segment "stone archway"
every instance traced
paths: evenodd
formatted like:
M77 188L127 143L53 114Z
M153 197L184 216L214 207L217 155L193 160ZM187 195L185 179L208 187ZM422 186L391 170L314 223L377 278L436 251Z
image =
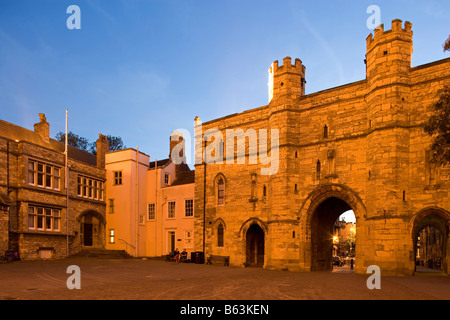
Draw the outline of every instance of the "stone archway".
M91 248L104 248L105 244L104 242L105 234L105 221L103 216L99 213L93 210L89 210L82 213L78 218L80 234L80 243L82 247Z
M434 207L430 207L422 210L415 215L412 224L412 230L411 234L413 243L413 250L416 259L419 245L419 235L421 231L428 227L434 228L441 237L440 242L436 244L437 250L437 257L421 257L425 260L425 267L429 267L431 268L436 267L436 261L432 261L432 265L428 264L430 258L433 260L438 257L439 261L440 271L447 273L449 273L450 253L450 213L440 208ZM414 270L417 270L417 264L415 260ZM424 239L422 239L422 246L424 243ZM419 259L419 265L421 265L421 261Z
M267 228L266 224L257 218L249 218L241 227L239 233L243 242L243 251L244 253L243 258L245 259L243 262L245 266L252 266L263 267L265 264L266 256L265 252L266 244Z
M342 213L348 210L353 210L356 220L357 229L361 230L361 225L366 215L366 209L360 197L352 190L348 187L340 184L326 184L318 187L310 193L302 205L300 211L300 225L302 237L303 250L300 254L300 267L305 270L327 270L331 269L331 264L333 243L332 230L335 221ZM356 246L356 253L355 255L356 267L355 271L358 272L358 263L360 268L364 265L363 261L359 257L360 246ZM356 232L356 242L360 244L363 237L360 232Z
M248 229L246 233L246 266L257 266L262 267L264 264L264 256L265 242L264 244L265 239L264 232L258 224L252 224Z

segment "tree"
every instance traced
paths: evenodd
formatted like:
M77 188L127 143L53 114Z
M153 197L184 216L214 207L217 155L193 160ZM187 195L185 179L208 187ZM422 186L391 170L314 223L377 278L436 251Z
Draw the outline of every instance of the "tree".
M443 46L444 50L444 52L446 51L450 51L450 34L449 36L445 42Z
M126 148L121 137L111 136L112 135L107 135L107 139L109 143L109 149L110 151L114 151L121 150ZM90 152L94 154L96 154L96 142L94 142L90 144Z
M88 151L89 143L88 139L79 136L70 131L68 133L68 145L79 149L84 151ZM56 134L55 139L60 142L65 143L65 139L66 137L65 133L60 131Z
M126 147L123 142L121 137L111 136L112 135L107 135L107 138L109 143L109 147L110 151L115 151L125 149Z
M431 144L432 160L440 165L445 165L450 162L450 87L446 86L438 91L438 100L431 105L432 114L425 125L424 131L433 137L432 144Z
M96 153L96 142L91 143L85 138L77 135L70 131L68 133L68 145L79 149L85 151L87 151L95 155ZM107 138L110 146L109 150L112 151L121 150L126 148L121 137L112 136L107 134ZM56 134L55 139L60 142L65 143L65 133L60 131Z

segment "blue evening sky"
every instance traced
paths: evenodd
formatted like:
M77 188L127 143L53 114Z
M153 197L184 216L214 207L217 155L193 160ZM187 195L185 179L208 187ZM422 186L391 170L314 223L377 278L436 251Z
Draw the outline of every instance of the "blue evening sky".
M381 10L381 21L387 30L391 28L391 21L396 18L412 22L414 47L411 65L416 66L449 57L449 52L444 53L442 46L450 32L450 1L415 1L409 0L387 1L293 1L237 0L178 0L174 1L64 0L0 0L0 119L31 129L39 119L38 113L45 113L50 124L52 138L65 127L65 109L69 108L69 130L92 141L96 140L99 133L122 137L127 147L138 148L153 159L167 158L171 131L182 127L193 133L193 121L197 115L204 121L268 104L267 83L268 69L274 60L282 61L285 56L301 59L306 68L307 94L364 79L366 38L371 31L365 24L370 15L366 12L368 5L378 5ZM73 3L81 8L81 30L70 30L66 27L67 7Z

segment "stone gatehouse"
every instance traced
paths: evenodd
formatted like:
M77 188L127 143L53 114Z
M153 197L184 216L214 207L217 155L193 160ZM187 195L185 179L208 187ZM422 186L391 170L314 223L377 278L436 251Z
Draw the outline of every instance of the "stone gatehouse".
M367 37L366 66L366 79L311 94L305 95L305 67L299 59L284 58L282 66L275 60L269 71L269 104L264 106L203 123L197 122L196 128L203 134L210 129L218 129L224 137L227 129L241 129L245 132L278 129L278 149L268 147L269 152L278 152L279 161L276 173L263 175L261 171L267 164L249 162L252 151L247 141L245 148L245 164L229 164L224 160L209 164L196 164L195 187L195 250L209 254L230 256L230 265L261 265L268 269L306 271L322 270L330 267L332 244L331 236L334 223L341 213L350 209L354 211L358 230L356 234L356 273L365 273L368 265L378 265L383 275L399 275L412 274L415 269L416 240L420 230L429 224L443 231L443 270L449 273L450 171L449 166L439 168L430 163L428 153L431 139L422 130L429 113L427 108L436 98L437 91L445 85L450 85L450 58L411 68L411 56L413 49L411 22L392 21L391 30L384 30L383 25ZM205 141L196 139L196 150L205 150L213 141Z

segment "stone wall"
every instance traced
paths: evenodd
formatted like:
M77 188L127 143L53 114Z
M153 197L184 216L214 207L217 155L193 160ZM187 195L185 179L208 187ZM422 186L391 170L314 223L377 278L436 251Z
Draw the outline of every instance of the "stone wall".
M356 272L364 273L369 265L378 264L384 274L411 274L414 270L414 251L413 230L418 212L426 208L439 208L440 212L450 212L449 189L449 167L439 169L439 183L427 185L426 173L427 169L426 152L431 140L423 131L423 124L429 114L427 107L436 97L436 93L445 84L450 84L450 58L411 69L412 37L411 25L408 21L403 29L399 20L393 20L392 30L385 31L381 29L367 39L367 79L305 96L301 90L275 90L269 105L203 123L202 130L217 129L226 137L226 129L279 129L279 169L275 175L260 175L263 164L248 164L249 146L246 147L246 164L206 164L206 189L204 182L205 164L197 164L195 194L196 250L202 251L205 240L205 254L230 255L230 264L240 266L246 264L246 230L255 223L264 231L264 267L271 269L311 271L314 257L324 253L315 252L312 244L318 236L312 221L316 219L320 204L329 199L335 205L330 207L331 220L339 217L339 203L354 210L357 221ZM225 205L217 205L217 178L221 174L225 180ZM283 86L298 83L298 75L305 70L300 68L297 75L292 65L292 75L284 74L282 78ZM225 224L224 247L217 247L216 235L218 223ZM274 87L281 85L274 74ZM316 171L320 161L320 174Z
M51 250L51 258L61 258L66 256L66 241L68 235L70 252L72 254L80 250L82 246L80 235L80 219L83 214L93 212L100 217L103 225L98 236L99 241L98 246L104 247L105 235L104 225L105 221L105 196L100 200L81 198L77 195L77 176L81 174L104 182L106 177L105 170L89 164L69 158L69 221L67 230L67 214L65 180L65 157L63 153L54 150L51 146L47 147L24 141L16 141L5 138L0 138L0 165L5 169L0 171L0 186L6 190L9 171L9 196L11 201L10 214L9 241L8 248L19 251L21 259L34 259L40 257L40 250ZM28 164L30 159L42 162L60 168L60 189L56 190L30 185L28 175ZM60 230L56 231L30 230L28 226L28 211L30 205L57 209L61 209ZM8 231L6 223L2 222L1 229L3 233Z

